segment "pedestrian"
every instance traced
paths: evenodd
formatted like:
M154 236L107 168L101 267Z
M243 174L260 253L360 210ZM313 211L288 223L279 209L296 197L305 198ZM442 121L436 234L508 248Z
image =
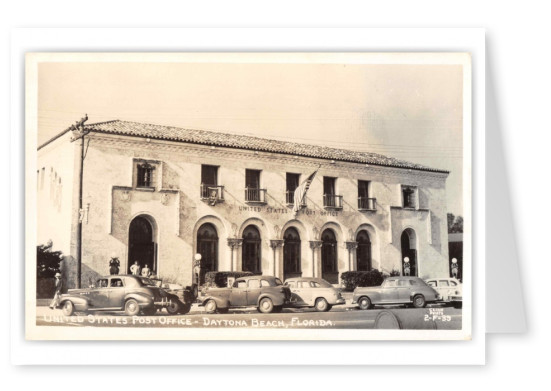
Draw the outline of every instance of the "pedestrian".
M141 275L144 277L150 277L151 275L151 269L149 269L147 263L143 269L142 268Z
M140 267L138 263L138 261L135 261L133 265L130 268L131 274L134 275L139 275L140 273Z
M55 292L54 297L50 305L50 309L54 309L58 307L60 303L60 297L62 293L63 287L63 283L61 278L61 274L59 272L55 274Z
M114 255L112 255L111 259L109 262L109 267L110 275L117 275L119 274L120 266L120 262L118 258Z

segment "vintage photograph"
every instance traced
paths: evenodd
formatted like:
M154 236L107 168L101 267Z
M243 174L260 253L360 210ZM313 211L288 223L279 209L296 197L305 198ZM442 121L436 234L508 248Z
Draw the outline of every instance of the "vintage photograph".
M228 340L261 339L446 339L469 340L471 335L471 152L470 148L471 58L466 53L30 53L26 57L27 232L26 245L26 322L28 339L221 339Z

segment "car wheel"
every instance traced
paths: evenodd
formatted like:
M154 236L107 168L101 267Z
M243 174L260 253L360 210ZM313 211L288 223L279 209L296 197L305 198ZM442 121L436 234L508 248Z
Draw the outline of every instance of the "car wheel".
M179 303L175 302L176 301L171 301L170 305L166 307L167 312L171 315L175 315L176 314L180 311L180 307Z
M139 314L140 310L140 308L138 302L134 299L130 299L126 301L125 306L125 313L129 316L134 316Z
M361 297L358 301L359 308L363 310L367 310L371 308L372 304L370 299L367 297Z
M462 302L454 302L453 305L453 307L457 309L461 309L462 307Z
M262 313L269 313L273 312L274 308L274 306L272 300L269 298L263 298L260 302L258 307L258 311Z
M65 316L71 316L74 312L74 307L73 303L70 300L66 300L68 301L65 301L62 307L62 311Z
M147 316L154 316L157 311L158 310L154 307L150 307L152 308L146 308L141 311Z
M211 314L215 313L217 309L217 305L215 301L211 299L205 303L205 309L206 313Z
M324 312L328 311L329 307L329 305L326 299L322 298L318 298L315 303L315 307L316 311L320 312Z
M185 305L181 306L180 307L179 313L181 314L185 314L189 313L191 308L191 304L183 304Z
M416 308L424 308L426 304L425 298L423 295L419 294L417 295L415 295L413 299L413 306Z

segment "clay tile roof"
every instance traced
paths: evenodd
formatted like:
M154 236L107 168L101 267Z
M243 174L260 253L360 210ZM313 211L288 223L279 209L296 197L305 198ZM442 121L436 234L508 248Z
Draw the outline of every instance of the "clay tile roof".
M215 132L203 130L187 129L169 126L147 124L127 121L115 120L104 122L84 125L86 129L95 132L181 142L223 147L235 148L308 157L383 166L411 169L443 173L449 173L447 170L436 169L370 152L364 152L314 145L275 140L256 137Z

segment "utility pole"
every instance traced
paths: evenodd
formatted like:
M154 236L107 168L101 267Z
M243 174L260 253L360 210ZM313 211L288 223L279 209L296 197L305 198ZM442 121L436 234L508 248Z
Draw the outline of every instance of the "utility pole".
M85 137L90 131L84 130L84 122L88 120L87 114L83 118L70 127L73 135L70 142L73 142L80 139L80 153L79 176L79 193L78 216L77 243L77 288L81 288L81 277L82 255L82 223L84 215L83 204L83 175L85 152L84 147Z

